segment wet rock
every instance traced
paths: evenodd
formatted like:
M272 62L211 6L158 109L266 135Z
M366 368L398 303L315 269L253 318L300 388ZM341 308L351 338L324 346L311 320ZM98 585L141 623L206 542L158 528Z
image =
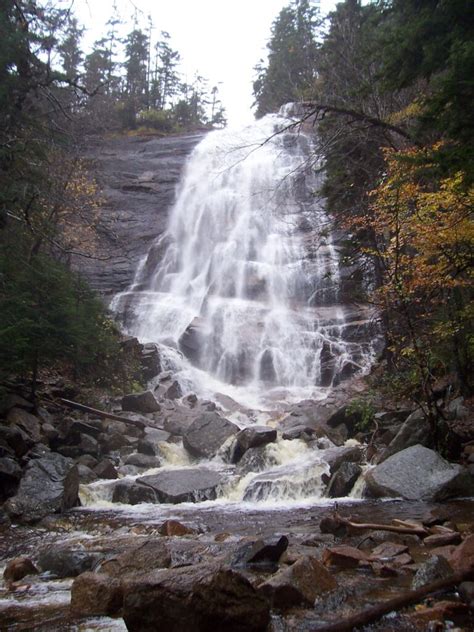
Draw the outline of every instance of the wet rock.
M5 531L9 529L11 525L11 521L8 515L4 509L0 507L0 532Z
M183 394L180 384L176 380L172 382L172 383L164 392L162 396L163 398L172 400L182 398Z
M94 467L94 471L99 479L118 479L118 474L117 470L111 461L107 459L103 459Z
M231 561L231 566L237 568L242 568L252 566L273 566L277 564L284 552L287 550L289 542L287 536L277 536L264 540L258 540L247 542L236 550L233 555Z
M94 471L90 468L85 465L79 463L77 466L80 484L88 484L97 480L99 478Z
M117 482L114 486L112 497L112 502L134 505L144 503L154 503L158 502L157 496L154 490L150 487L128 480L123 480Z
M208 412L200 415L195 419L186 431L183 437L183 445L193 456L210 458L214 456L226 440L231 436L236 434L239 430L237 426L215 412Z
M171 438L171 434L161 429L152 427L144 428L144 436L143 441L147 441L156 445L159 442L166 442Z
M473 488L473 481L469 474L459 466L450 464L433 451L420 445L416 445L396 453L367 473L365 478L367 495L374 497L400 497L410 500L440 500L461 495L469 495Z
M74 581L71 588L71 608L74 613L84 616L112 616L118 614L123 605L123 592L121 582L117 579L99 573L85 572L77 577Z
M195 364L199 363L202 338L202 321L198 317L193 320L179 339L179 348L188 359Z
M157 376L162 370L162 368L159 350L159 346L154 343L147 343L143 345L141 353L141 366L143 378L148 381Z
M61 548L54 545L40 551L38 559L38 566L43 572L48 571L59 578L74 577L86 571L92 570L97 564L102 557L101 553L86 551L82 549Z
M223 481L223 475L215 471L204 468L194 468L190 469L182 469L163 472L157 474L138 478L137 482L150 487L154 490L158 498L159 502L166 503L197 502L208 500L214 500L217 496L217 488Z
M165 629L169 632L181 632L185 630L193 630L201 632L213 632L217 630L225 630L229 632L263 632L267 627L270 619L267 601L254 589L248 581L237 572L208 564L198 566L181 568L155 572L139 580L126 582L124 586L124 596L123 617L129 631L150 632L160 629Z
M83 453L89 454L96 457L100 455L101 449L99 444L97 440L90 435L82 434L80 437L80 441L79 446Z
M415 590L424 586L437 580L446 579L452 576L453 572L452 568L445 558L440 556L432 556L418 568L412 581L412 589Z
M251 472L260 472L268 468L276 465L277 463L276 459L266 452L264 445L263 447L253 448L248 449L238 463L237 467L237 471L240 476L243 476Z
M449 545L454 544L459 544L461 541L461 534L455 531L449 531L451 532L440 533L434 534L427 537L423 540L424 545L427 546L440 547Z
M396 435L386 448L376 460L377 463L381 463L394 454L409 447L419 444L430 448L433 446L432 435L430 424L421 410L416 410L408 416L406 420L402 425Z
M139 393L130 394L123 397L121 402L123 411L128 411L142 413L149 413L158 412L160 409L160 405L151 391L147 391Z
M292 440L301 439L307 441L311 439L315 433L314 429L303 424L292 427L282 433L282 438L285 440Z
M8 562L3 573L3 577L6 582L15 582L20 580L26 576L34 574L38 574L38 570L32 561L32 560L26 557L18 557Z
M263 426L250 426L252 427L245 428L237 433L231 461L233 463L237 463L248 449L263 446L276 441L277 437L277 430Z
M470 609L474 611L474 581L467 581L469 582L464 582L459 585L458 590L460 596L463 601L468 605Z
M372 551L369 557L369 560L387 561L391 561L395 558L404 554L408 552L408 546L399 543L387 541L375 547Z
M143 439L138 442L137 450L140 454L152 457L156 456L159 450L155 443L147 439Z
M329 465L330 473L331 475L338 471L343 463L357 463L361 461L362 457L362 450L361 446L343 446L339 447L333 447L319 451L319 457Z
M327 420L327 425L332 428L336 428L341 425L345 426L349 437L353 437L358 430L363 418L363 413L350 405L344 405L333 413Z
M15 455L19 458L25 455L34 445L34 441L23 431L19 428L15 426L8 427L0 424L0 440L2 440L14 451Z
M22 473L21 467L19 465L15 460L9 457L0 458L0 502L4 501L15 493Z
M281 571L259 586L258 590L271 602L273 607L281 610L301 605L313 606L315 599L321 594L333 590L337 587L337 582L327 570L315 557L306 556L299 559L288 568Z
M192 529L188 527L176 520L167 520L159 527L159 534L166 536L180 536L193 534L197 533Z
M86 454L85 455L81 455L76 461L77 465L81 464L86 466L91 469L92 469L98 464L98 460L94 457L92 455Z
M151 456L139 453L134 453L136 454L132 454L125 459L125 465L132 465L139 468L144 469L159 468L162 462L155 456Z
M326 495L332 498L347 496L349 494L362 471L361 467L355 463L351 462L344 462L330 479L327 490Z
M134 437L130 437L125 434L117 432L111 432L113 433L104 434L100 436L100 442L102 449L103 453L109 453L121 450L123 448L136 446L139 440Z
M25 410L15 407L10 410L7 416L7 421L10 425L18 428L23 432L35 443L41 441L41 425L39 419Z
M341 569L348 569L357 567L362 562L366 562L368 558L367 554L360 550L354 547L345 545L332 547L324 551L322 561L325 566L334 567Z
M456 547L449 559L449 562L456 572L467 572L469 571L474 572L474 535L468 535L464 541L460 545Z
M171 561L171 555L168 549L167 543L163 538L144 538L128 550L116 556L105 560L100 567L99 571L112 577L122 578L127 575L135 575L133 576L145 575L157 569L169 568Z
M42 458L31 460L27 465L16 495L7 501L5 508L11 517L23 523L29 523L37 521L51 513L56 513L64 511L76 505L78 501L79 478L77 468L72 461L58 454L52 453Z

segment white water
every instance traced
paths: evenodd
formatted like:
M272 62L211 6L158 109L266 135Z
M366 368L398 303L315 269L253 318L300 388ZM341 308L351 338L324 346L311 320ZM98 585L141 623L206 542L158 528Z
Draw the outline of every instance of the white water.
M266 408L278 401L293 401L305 398L321 399L348 362L356 369L365 370L371 362L371 346L343 341L344 331L350 320L366 323L370 316L338 304L340 281L338 255L331 236L331 225L323 205L313 194L319 184L308 162L314 160L314 150L309 136L293 130L274 134L292 122L283 116L270 115L241 131L223 130L209 133L194 150L188 161L169 220L169 228L138 268L132 288L115 298L111 307L124 316L130 333L144 341L163 342L162 355L185 389L207 398L219 391L248 406ZM330 377L322 375L322 363L329 358L332 365ZM184 358L175 349L180 349L188 358Z

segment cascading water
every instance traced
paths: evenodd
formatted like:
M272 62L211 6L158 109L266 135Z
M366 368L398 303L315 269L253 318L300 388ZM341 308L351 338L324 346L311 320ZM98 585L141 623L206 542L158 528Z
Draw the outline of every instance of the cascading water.
M115 298L112 307L122 317L129 332L142 340L162 343L162 355L184 388L209 397L220 391L247 405L269 407L277 401L324 397L326 390L346 376L370 366L372 345L354 333L369 321L370 315L362 309L345 307L339 303L340 281L338 252L333 242L330 222L323 205L314 195L319 183L314 171L315 155L311 137L291 126L291 119L281 115L269 115L241 131L225 130L210 132L194 150L187 164L169 220L169 228L140 264L132 287Z

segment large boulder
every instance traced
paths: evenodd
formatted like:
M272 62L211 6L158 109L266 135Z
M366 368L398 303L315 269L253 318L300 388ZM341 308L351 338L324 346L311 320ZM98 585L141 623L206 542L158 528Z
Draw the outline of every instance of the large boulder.
M329 572L315 557L306 556L299 559L291 566L278 572L269 579L259 586L259 591L272 602L273 607L281 610L301 605L312 606L319 595L337 588L337 582Z
M377 459L378 464L382 462L394 454L409 447L419 444L431 448L433 445L432 434L430 424L421 410L419 409L410 414L404 422L395 436L386 448Z
M184 446L192 456L212 458L222 445L229 437L238 433L239 429L236 425L221 416L215 412L206 412L196 417L185 433L183 439Z
M263 446L269 443L275 442L277 438L277 430L266 426L250 426L237 433L231 460L233 463L237 463L248 449Z
M348 495L362 472L362 468L357 464L352 462L344 462L330 479L327 490L326 495L331 498L343 497Z
M16 495L7 501L5 508L10 516L20 522L27 523L35 522L50 514L64 511L76 505L78 501L79 477L77 468L71 460L56 453L50 453L42 458L31 460L27 465Z
M142 374L145 380L148 381L157 376L162 370L161 360L158 345L154 343L145 343L141 352L141 366Z
M16 491L22 472L21 468L17 462L12 458L8 457L0 458L0 502L2 502L9 497L13 495Z
M70 577L74 577L84 572L92 570L97 563L102 558L102 554L81 549L64 547L53 545L40 551L38 559L38 566L43 572L48 571L60 578Z
M134 505L144 503L158 503L155 491L151 487L129 480L125 479L117 482L114 486L112 498L112 502Z
M125 395L121 402L123 411L137 412L144 414L158 412L161 408L153 393L150 391L144 391L144 392Z
M214 500L217 496L217 488L223 481L223 475L216 471L204 468L186 468L161 472L155 475L146 476L138 478L136 482L147 486L154 490L159 502L164 503L198 502L206 500Z
M12 426L19 428L35 443L41 441L41 425L39 419L23 409L15 407L10 410L7 417L7 422Z
M156 538L151 539L145 538L124 552L108 559L101 565L100 572L113 577L120 578L130 575L136 576L146 575L152 571L169 567L171 563L172 557L167 545L166 539Z
M123 617L129 632L154 632L159 629L175 632L190 630L198 632L213 632L217 630L226 630L226 632L257 632L266 630L270 620L268 603L252 586L249 581L236 571L209 564L158 571L139 579L124 582L124 594Z
M474 479L461 466L448 463L437 452L420 445L415 445L393 455L366 474L366 495L370 497L400 497L410 500L441 500L452 497L464 495L471 495L474 488Z
M85 572L75 579L72 585L71 592L71 608L74 613L84 616L116 615L121 608L123 601L123 595L122 586L120 581L104 574L99 573Z

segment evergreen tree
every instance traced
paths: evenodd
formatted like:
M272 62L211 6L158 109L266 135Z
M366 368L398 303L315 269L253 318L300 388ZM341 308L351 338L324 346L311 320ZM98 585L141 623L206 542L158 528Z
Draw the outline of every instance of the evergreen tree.
M268 50L268 60L266 64L260 63L256 68L258 74L253 86L257 109L256 113L257 117L262 116L266 113L275 111L286 102L299 100L312 86L315 79L315 66L317 54L316 33L318 10L316 5L308 0L294 0L291 4L283 8L272 27L270 40L267 46Z

